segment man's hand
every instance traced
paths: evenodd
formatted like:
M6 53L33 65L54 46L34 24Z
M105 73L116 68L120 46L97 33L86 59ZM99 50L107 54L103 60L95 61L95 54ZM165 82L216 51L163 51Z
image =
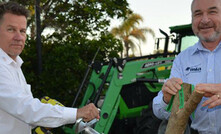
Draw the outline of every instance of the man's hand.
M77 119L82 118L83 118L84 121L87 122L95 118L99 119L100 118L99 113L98 107L97 109L93 103L91 103L83 107L78 109L77 112Z
M205 101L202 105L203 106L208 106L208 108L212 108L216 106L221 105L221 84L198 84L195 86L195 90L197 90L201 92L204 92L204 96L207 97L209 97L209 99Z
M177 92L177 91L181 89L181 84L184 82L179 78L172 78L168 80L167 79L166 84L165 82L162 88L163 96L163 98L164 102L168 104L173 94L174 96Z

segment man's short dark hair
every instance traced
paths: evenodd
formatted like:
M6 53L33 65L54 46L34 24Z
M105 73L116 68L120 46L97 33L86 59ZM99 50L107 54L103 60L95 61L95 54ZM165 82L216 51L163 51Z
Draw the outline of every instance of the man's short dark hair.
M23 6L15 2L6 2L4 3L0 3L0 20L1 20L5 13L9 13L21 16L25 16L27 19L29 16L29 11Z

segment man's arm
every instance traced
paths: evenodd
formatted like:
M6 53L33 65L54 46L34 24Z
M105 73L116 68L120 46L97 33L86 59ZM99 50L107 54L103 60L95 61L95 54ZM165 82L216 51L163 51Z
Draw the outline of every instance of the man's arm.
M39 99L33 98L33 97L30 91L29 86L25 85L22 86L15 81L13 76L8 69L5 68L1 66L0 69L1 74L0 75L0 109L5 112L14 117L26 123L34 126L38 126L51 127L51 128L60 126L66 124L74 123L75 122L77 118L82 118L86 120L90 120L94 118L99 117L97 108L91 104L82 108L79 110L75 108L65 107L61 107L61 106L41 103ZM86 113L91 113L89 114Z
M160 91L157 96L153 99L153 107L152 105L153 109L153 112L156 117L163 120L164 119L168 120L170 115L170 114L169 112L165 110L167 106L167 105L163 100L163 95L162 91Z
M179 78L182 78L181 75L180 69L179 56L174 60L173 65L171 72L170 79L167 80L164 84L161 91L158 94L153 100L153 111L156 116L161 119L168 119L170 115L170 113L165 110L167 106L170 101L171 97L177 93L181 88L181 84L184 82Z

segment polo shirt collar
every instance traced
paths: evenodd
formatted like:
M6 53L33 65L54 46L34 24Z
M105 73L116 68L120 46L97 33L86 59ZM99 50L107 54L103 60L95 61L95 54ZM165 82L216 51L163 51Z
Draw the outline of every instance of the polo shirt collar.
M194 45L194 46L192 54L193 55L198 52L201 51L211 51L203 47L202 43L199 41ZM219 42L218 46L212 51L215 51L221 47L221 42Z
M15 60L15 62L9 55L8 57L8 53L7 55L0 47L0 59L3 59L4 60L6 64L13 64L11 63L17 64L20 68L23 63L23 60L19 57L21 56L17 56Z

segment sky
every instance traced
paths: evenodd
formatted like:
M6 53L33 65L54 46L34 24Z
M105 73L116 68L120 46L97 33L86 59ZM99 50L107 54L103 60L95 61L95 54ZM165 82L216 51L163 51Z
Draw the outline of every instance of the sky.
M141 24L141 27L148 27L154 30L156 34L156 37L163 37L163 35L159 32L159 28L166 32L166 33L170 34L170 32L169 27L178 25L189 24L191 23L191 4L192 0L128 0L129 6L134 12L135 13L137 13L142 16L144 20ZM142 49L144 54L148 54L152 52L154 47L154 41L151 41L151 36L149 37L149 35L147 38L147 42L143 45ZM119 25L121 21L117 20L113 20L111 26L111 27L115 27Z
M191 8L190 8L192 0L128 0L130 8L136 13L140 14L144 19L143 25L151 28L155 30L157 30L160 28L165 31L169 30L168 27L178 25L187 24L191 23Z

